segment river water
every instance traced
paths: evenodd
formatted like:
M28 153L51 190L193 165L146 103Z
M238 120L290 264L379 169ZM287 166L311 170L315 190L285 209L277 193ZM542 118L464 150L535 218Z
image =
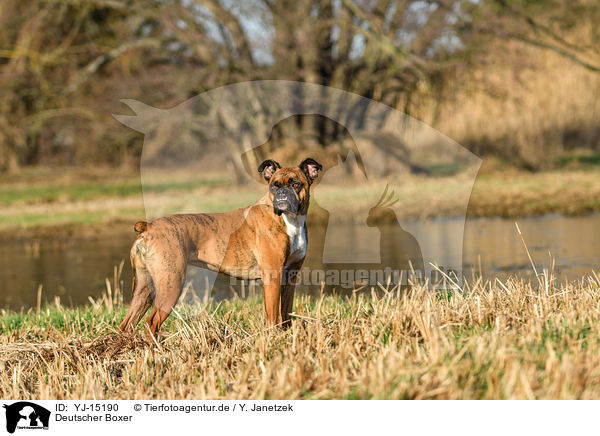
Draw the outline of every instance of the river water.
M87 303L90 296L96 299L105 288L106 277L113 282L114 268L124 260L125 264L121 279L126 301L130 295L131 272L128 256L130 245L134 237L133 232L108 237L59 239L49 238L0 242L0 308L18 309L36 306L38 287L42 284L42 300L51 301L59 295L63 304L76 305ZM600 214L577 217L554 215L514 219L480 218L467 220L464 231L463 252L463 275L469 278L480 270L486 278L505 278L516 273L521 277L534 278L533 269L515 225L517 221L538 272L554 263L555 275L561 280L573 280L586 276L599 269L600 253ZM463 221L456 219L433 219L401 223L405 230L416 237L423 253L431 249L441 252L453 253L452 247L456 247ZM372 240L372 234L355 231L349 223L347 228L339 231L356 235L351 244L358 251L367 252ZM347 255L348 246L330 244L326 256Z

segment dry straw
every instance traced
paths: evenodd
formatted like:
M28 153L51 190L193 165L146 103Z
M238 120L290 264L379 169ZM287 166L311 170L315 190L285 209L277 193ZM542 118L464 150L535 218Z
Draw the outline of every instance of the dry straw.
M294 322L291 330L265 329L260 299L254 298L180 305L165 327L165 336L160 344L145 341L141 327L135 335L121 336L115 329L126 307L108 298L84 309L67 309L58 304L26 313L3 312L0 317L0 395L4 398L42 399L189 398L462 398L600 398L600 281L596 274L574 283L556 283L549 274L541 274L535 286L516 277L504 282L480 280L463 284L463 292L436 292L417 286L404 290L386 288L384 293L363 288L348 298L299 296L296 301Z

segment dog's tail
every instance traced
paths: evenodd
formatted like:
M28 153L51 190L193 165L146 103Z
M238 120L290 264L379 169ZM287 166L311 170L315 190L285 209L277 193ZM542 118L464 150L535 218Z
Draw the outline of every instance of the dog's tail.
M139 221L134 225L134 229L137 233L141 233L146 231L148 226L146 221Z

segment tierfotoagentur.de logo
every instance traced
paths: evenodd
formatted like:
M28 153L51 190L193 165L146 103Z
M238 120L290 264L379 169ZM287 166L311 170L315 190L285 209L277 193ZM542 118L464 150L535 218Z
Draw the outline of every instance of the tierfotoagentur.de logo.
M47 430L49 427L49 423L51 412L43 407L31 402L22 401L11 404L10 405L4 404L6 419L6 429L10 434L14 433L16 429L22 430L43 429Z

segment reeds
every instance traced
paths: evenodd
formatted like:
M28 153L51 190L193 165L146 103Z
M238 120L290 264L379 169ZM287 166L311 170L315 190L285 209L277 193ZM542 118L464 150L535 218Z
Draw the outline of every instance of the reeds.
M587 70L552 52L522 44L506 44L504 40L488 47L486 61L480 66L460 75L448 91L448 101L436 102L436 117L424 117L425 121L481 156L496 156L509 164L535 170L554 167L557 156L579 149L592 150L597 153L600 136L597 119L600 112L600 75ZM569 35L575 40L583 40L580 36L591 29L583 23L578 34Z

